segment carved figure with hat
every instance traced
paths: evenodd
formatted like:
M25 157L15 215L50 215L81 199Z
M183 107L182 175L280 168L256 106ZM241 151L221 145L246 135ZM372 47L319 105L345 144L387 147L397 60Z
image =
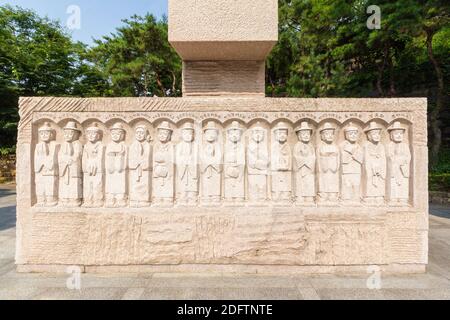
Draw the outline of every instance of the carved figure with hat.
M128 161L129 173L129 201L131 207L146 207L150 206L151 196L151 167L152 147L150 143L151 137L148 129L145 124L140 124L135 127L135 138L129 149L129 157Z
M65 142L62 145L59 154L59 173L60 177L59 182L59 205L76 207L81 205L83 193L82 189L83 181L82 163L83 147L79 139L81 132L75 121L69 121L63 129Z
M123 207L127 205L127 188L128 148L124 140L125 140L126 130L124 126L121 122L117 122L111 127L110 132L112 141L107 145L105 161L106 171L106 186L105 190L106 196L106 207Z
M58 157L59 145L54 140L55 136L55 132L49 122L45 122L38 130L39 138L39 142L36 146L34 156L35 190L38 206L56 206L58 202L57 188L58 166Z
M247 162L248 184L248 197L252 205L262 205L268 198L268 170L270 163L266 130L259 120L251 130L251 135L247 150Z
M172 206L174 201L174 192L175 184L174 186L175 172L175 148L172 141L172 136L173 130L168 121L163 121L157 128L158 141L156 143L154 147L153 168L153 183L152 181L153 189L153 202L158 206Z
M386 186L387 164L385 147L381 142L383 128L375 121L371 121L366 129L364 130L367 136L367 142L363 145L364 159L364 163L363 168L364 172L363 193L364 200L367 204L380 205L384 204L386 195Z
M346 202L356 205L360 204L362 195L361 194L362 168L363 160L363 150L358 142L360 133L359 128L351 122L344 128L345 141L340 145L341 153L341 165L342 169L341 188L341 199Z
M310 205L314 204L316 193L315 179L316 159L315 149L311 141L313 131L313 127L310 126L308 122L304 121L295 130L298 140L294 148L293 159L294 163L293 167L295 178L295 196L296 204L303 205Z
M200 158L201 186L202 204L206 206L212 206L220 203L222 191L221 181L223 162L223 153L222 148L218 140L219 138L219 130L216 123L213 121L208 121L204 129L204 141L202 145Z
M395 121L388 129L391 141L389 143L387 148L388 166L389 185L388 186L388 197L391 205L399 205L404 206L408 205L410 194L410 174L412 157L410 148L408 144L405 140L406 129L399 121Z
M339 180L340 172L340 152L338 147L335 142L336 136L336 127L329 122L326 122L320 131L321 137L321 141L318 146L317 154L318 160L318 190L319 200L322 202L336 203L339 198L340 186Z
M176 176L177 204L184 205L190 205L188 206L196 205L198 200L199 184L198 157L199 155L198 146L195 140L195 131L194 124L190 122L186 122L181 128L181 140L176 147Z

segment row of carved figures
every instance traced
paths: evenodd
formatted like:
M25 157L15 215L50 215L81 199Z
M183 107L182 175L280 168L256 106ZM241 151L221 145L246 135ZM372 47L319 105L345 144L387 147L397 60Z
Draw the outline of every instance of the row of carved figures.
M338 146L336 132L338 128L327 122L320 131L320 142L314 147L312 140L313 129L308 122L303 122L294 130L299 141L292 147L288 142L289 126L281 121L274 129L274 139L269 150L265 129L259 124L251 129L247 146L243 140L244 128L236 120L226 131L226 141L224 147L219 141L219 129L212 120L204 129L204 143L197 143L193 123L185 123L181 129L181 141L176 144L172 142L173 130L168 122L164 121L157 127L157 141L153 144L149 138L149 129L144 125L136 126L134 134L134 141L129 147L125 141L126 131L121 123L114 124L110 130L111 142L105 146L102 141L102 131L96 123L85 130L87 142L84 147L80 141L81 130L73 120L63 128L64 142L58 145L55 140L55 132L48 122L39 128L39 141L35 149L34 165L37 206L52 206L121 207L169 206L175 203L182 205L197 205L199 200L204 205L219 205L222 201L233 204L253 203L258 204L271 203L309 205L316 202L335 203L339 201L350 203L386 204L407 205L410 197L410 178L411 156L410 148L405 139L407 129L398 122L393 123L388 129L390 141L386 146L381 141L383 128L373 121L364 131L368 140L362 145L358 144L362 130L350 123L344 128L345 140Z

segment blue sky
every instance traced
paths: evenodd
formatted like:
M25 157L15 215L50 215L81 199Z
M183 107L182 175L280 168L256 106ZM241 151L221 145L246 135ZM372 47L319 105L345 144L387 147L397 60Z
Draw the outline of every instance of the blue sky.
M143 15L147 13L151 13L158 17L167 14L167 0L0 0L0 5L8 4L11 5L17 5L24 8L32 9L42 16L46 16L54 20L59 20L65 27L70 16L67 12L68 6L75 5L80 8L81 18L80 30L69 30L74 40L83 42L88 44L92 44L92 38L99 38L104 35L107 35L114 31L116 27L122 25L121 20L129 17L134 14Z

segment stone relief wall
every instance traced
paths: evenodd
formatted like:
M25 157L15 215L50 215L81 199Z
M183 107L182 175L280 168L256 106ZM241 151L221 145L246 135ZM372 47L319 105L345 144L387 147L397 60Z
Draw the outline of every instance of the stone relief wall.
M20 102L17 173L17 244L16 261L21 271L40 271L66 265L80 265L89 270L106 267L129 272L140 266L149 271L204 270L267 272L333 272L337 270L364 270L365 265L378 264L396 272L422 272L427 262L428 242L428 219L426 101L422 99L302 99L202 98L172 99L118 99L22 98Z
M395 119L389 123L376 119L366 123L353 117L340 123L330 118L317 123L311 119L303 119L298 122L282 119L271 122L256 118L246 123L238 119L231 119L223 123L216 120L197 121L183 118L177 124L165 119L157 119L151 122L145 119L133 119L129 122L117 119L104 122L92 120L81 124L75 119L64 119L57 122L43 118L33 124L38 137L34 146L34 173L36 206L84 207L88 208L105 207L194 206L240 205L268 206L273 205L294 206L328 205L407 206L411 204L412 159L410 141L410 124L407 119Z

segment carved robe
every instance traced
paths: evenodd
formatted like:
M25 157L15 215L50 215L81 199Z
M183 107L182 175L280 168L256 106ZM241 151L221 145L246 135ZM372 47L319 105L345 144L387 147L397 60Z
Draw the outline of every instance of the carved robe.
M158 142L154 148L153 171L153 194L154 198L159 199L166 199L173 200L174 196L174 174L175 152L173 144L170 142L166 143L162 143Z
M149 142L143 142L135 141L130 145L128 167L129 165L129 182L130 190L129 197L130 201L150 202L151 180L151 164L152 148Z
M302 142L298 142L294 148L294 167L296 187L296 198L309 197L316 197L315 178L316 158L315 149L311 144L307 144Z
M57 190L58 162L57 154L59 145L55 142L51 140L49 143L41 142L36 145L34 161L35 180L36 188L36 195L39 201L43 198L52 199L52 201L57 201Z
M85 146L83 151L82 164L83 171L84 175L83 190L83 196L85 200L89 201L99 201L103 200L104 196L104 187L103 183L104 169L104 145L99 141L95 143L88 142Z
M267 200L267 181L269 164L270 164L269 158L269 154L267 144L264 142L257 143L253 141L251 141L248 146L247 153L247 163L248 181L249 185L248 189L249 199L252 200Z
M82 163L83 147L80 141L74 141L72 142L66 142L62 144L59 155L59 172L60 176L59 187L59 198L67 200L81 200L82 196L82 180L83 176L82 169Z
M122 197L126 195L127 191L126 186L126 174L127 164L128 150L126 145L123 141L118 143L112 142L107 146L106 153L106 195L112 195Z
M368 198L375 197L385 197L386 191L386 156L385 147L381 143L375 144L371 142L367 142L364 146L364 174L365 178L364 189L364 196Z
M195 142L189 143L182 141L176 147L177 180L177 191L182 197L186 192L198 194L198 184L199 180L198 165L198 146Z
M348 141L344 141L341 147L342 180L342 188L341 188L343 200L353 200L357 201L361 200L361 179L363 159L364 157L362 148L359 144L355 143L351 143Z
M278 193L282 192L285 193L292 192L292 152L290 147L288 143L281 144L279 143L274 143L272 146L272 157L271 161L272 179L272 193Z
M219 143L217 142L212 143L206 142L202 149L201 156L201 162L200 167L202 175L202 190L202 197L207 200L212 198L216 200L220 200L221 194L221 182L222 166L223 156L221 148Z
M243 144L240 142L236 143L227 143L226 145L224 161L224 169L225 191L225 198L230 199L236 198L237 199L245 199L245 178L244 180L245 172L245 150Z
M400 143L390 142L388 146L388 160L390 176L390 194L389 198L392 200L405 200L409 199L410 177L411 154L410 149L407 143Z
M340 186L339 183L339 173L340 158L339 151L338 147L334 144L329 144L321 142L319 146L317 154L318 156L318 178L319 184L318 188L319 193L332 193L334 194L339 193Z

